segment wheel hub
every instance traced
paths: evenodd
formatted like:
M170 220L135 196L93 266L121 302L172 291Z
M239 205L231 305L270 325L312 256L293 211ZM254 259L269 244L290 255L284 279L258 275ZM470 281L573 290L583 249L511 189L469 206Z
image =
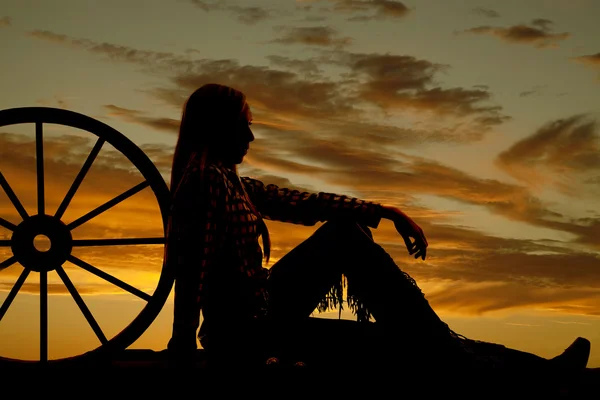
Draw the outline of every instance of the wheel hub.
M65 262L71 253L73 245L73 239L70 231L64 223L59 219L49 215L33 215L20 223L14 231L11 239L12 245L12 252L19 263L25 268L38 272L54 270ZM39 250L34 243L35 238L39 235L44 235L50 240L50 248L46 251Z

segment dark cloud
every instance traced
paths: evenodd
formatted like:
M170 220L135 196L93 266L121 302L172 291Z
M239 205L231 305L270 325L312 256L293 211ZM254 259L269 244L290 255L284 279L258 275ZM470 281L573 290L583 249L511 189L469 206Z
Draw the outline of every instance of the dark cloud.
M544 31L549 31L554 23L553 21L546 19L540 18L538 18L531 21L531 25L533 25L538 27Z
M596 53L596 54L580 56L575 59L581 62L596 66L600 66L600 53Z
M357 54L347 53L342 57L352 72L352 77L363 78L358 85L358 96L362 99L377 105L384 109L398 109L411 108L417 110L429 111L443 115L452 115L460 117L471 116L488 118L479 121L492 125L500 123L509 118L500 113L501 107L481 104L492 98L490 92L484 89L442 88L435 85L435 74L449 67L408 56L369 54Z
M496 18L501 17L499 13L491 9L478 7L473 9L472 12L477 15L489 18Z
M334 3L334 11L355 13L372 12L370 15L360 15L349 18L351 20L358 21L362 21L374 19L391 18L403 18L412 11L401 1L389 0L329 0Z
M190 2L204 11L208 12L222 8L220 7L222 6L218 3L214 3L200 0L189 0Z
M552 21L545 19L534 19L529 25L521 24L506 27L479 26L458 32L459 33L486 34L495 36L509 43L530 44L538 48L557 47L559 42L565 40L571 36L569 32L557 33L552 33L551 30Z
M533 185L542 184L554 176L563 177L600 170L600 141L597 122L584 115L576 115L571 117L550 122L539 129L533 134L515 143L508 149L499 154L496 164L514 177ZM575 194L572 190L564 187L565 194Z
M304 21L309 22L323 22L328 20L328 18L327 16L309 15L304 18Z
M26 33L33 38L84 50L109 57L110 60L115 61L133 63L143 65L154 70L162 68L170 68L174 63L183 68L192 66L193 64L189 54L183 56L168 52L157 52L146 50L133 49L127 46L116 45L109 43L99 43L85 39L75 39L63 34L58 34L49 31L35 30Z
M575 61L583 64L598 70L600 70L600 53L595 53L597 54L592 54L571 58ZM598 80L600 81L600 76L599 74Z
M338 37L336 30L330 27L323 26L317 27L280 27L282 26L274 28L278 31L283 32L283 36L272 41L273 43L292 44L300 44L316 46L331 46L339 48L346 46L352 43L352 39L348 37Z
M5 27L11 26L12 24L12 18L7 16L3 16L5 17L0 18L0 28Z
M253 7L231 6L229 9L237 15L237 19L241 22L249 25L253 25L262 21L272 18L273 16L271 11L261 7Z
M541 94L546 87L546 85L537 85L539 86L535 86L530 89L519 93L519 97L526 97L534 95L541 95Z
M252 6L242 6L231 4L227 4L227 2L212 2L197 0L190 0L190 2L205 12L222 11L228 12L236 16L237 20L248 25L253 25L259 22L269 19L273 17L273 11L262 7Z
M162 131L177 134L179 129L180 121L175 119L167 118L153 118L144 116L144 112L120 107L113 105L104 105L104 109L107 111L107 115L113 117L118 117L125 121L138 124Z
M297 59L284 56L276 55L271 55L266 57L274 66L278 67L282 67L288 70L297 71L303 74L315 77L319 76L323 72L319 67L318 63L311 59Z

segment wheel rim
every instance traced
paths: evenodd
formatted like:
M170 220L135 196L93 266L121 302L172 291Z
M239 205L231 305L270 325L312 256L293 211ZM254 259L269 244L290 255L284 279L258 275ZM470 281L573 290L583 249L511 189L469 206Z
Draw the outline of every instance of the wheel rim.
M169 189L156 167L141 149L117 130L95 119L72 111L46 107L26 107L0 110L0 127L17 124L34 123L36 128L37 214L29 215L0 171L0 185L23 220L16 225L0 217L0 225L12 232L11 240L0 240L0 246L10 247L13 255L6 260L0 260L0 271L18 262L24 267L22 272L0 308L0 323L30 273L40 273L40 362L48 362L48 291L47 272L55 270L101 343L99 347L83 354L89 355L124 350L136 341L152 323L163 307L173 286L174 274L163 261L159 280L153 294L150 295L87 263L72 254L72 247L150 244L164 244L169 200ZM56 124L84 130L98 137L84 164L54 215L45 214L43 124ZM99 239L74 240L70 231L83 224L137 193L147 187L152 190L157 200L162 219L163 237L153 238ZM61 219L105 142L110 144L127 158L145 178L142 182L66 225ZM148 302L129 325L109 340L104 334L62 266L65 260ZM33 239L40 234L46 236L52 245L48 251L39 251L33 244ZM61 362L82 356L51 360L51 362Z

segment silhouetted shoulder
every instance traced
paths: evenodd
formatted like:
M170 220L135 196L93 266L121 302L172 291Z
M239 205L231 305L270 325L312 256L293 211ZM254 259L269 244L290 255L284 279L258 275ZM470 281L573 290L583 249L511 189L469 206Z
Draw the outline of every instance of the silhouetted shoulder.
M182 196L186 197L198 195L209 192L212 193L215 188L220 189L226 187L226 178L222 170L217 166L213 164L207 164L202 171L200 162L196 157L192 157L183 174L182 178L178 187L174 194L175 199L180 198Z

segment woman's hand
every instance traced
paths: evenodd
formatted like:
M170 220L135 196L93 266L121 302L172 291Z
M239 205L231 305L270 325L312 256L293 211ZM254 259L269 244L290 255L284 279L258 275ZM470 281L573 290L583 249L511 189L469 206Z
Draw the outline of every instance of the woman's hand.
M398 208L388 206L384 206L385 212L385 217L393 221L396 229L403 238L410 255L414 254L415 259L421 257L424 261L426 257L426 251L428 244L423 231L414 221Z

